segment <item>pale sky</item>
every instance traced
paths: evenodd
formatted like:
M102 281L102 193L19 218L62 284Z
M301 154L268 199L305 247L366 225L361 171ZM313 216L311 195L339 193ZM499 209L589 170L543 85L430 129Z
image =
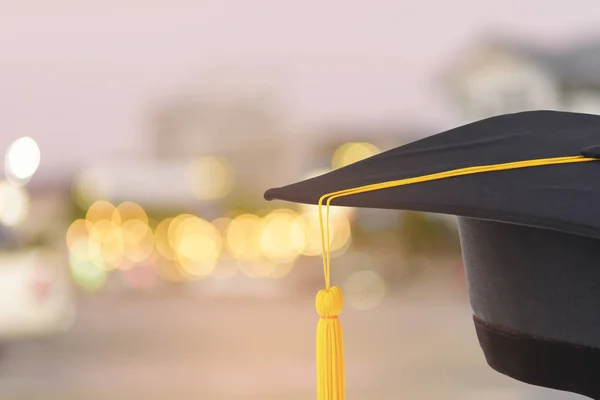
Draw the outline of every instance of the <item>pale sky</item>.
M11 2L0 0L0 152L13 139L27 134L39 142L42 152L41 172L45 175L94 162L112 154L143 150L147 145L143 139L146 129L145 111L152 99L171 92L205 70L223 67L245 67L277 71L284 100L296 119L307 123L348 118L355 120L393 117L408 123L445 126L451 115L434 79L460 52L487 32L497 32L554 45L581 38L600 37L600 9L596 0L553 1L549 0L511 0L487 2L475 0L372 1L282 0L151 1L115 0L94 1L56 0L50 1L16 0Z

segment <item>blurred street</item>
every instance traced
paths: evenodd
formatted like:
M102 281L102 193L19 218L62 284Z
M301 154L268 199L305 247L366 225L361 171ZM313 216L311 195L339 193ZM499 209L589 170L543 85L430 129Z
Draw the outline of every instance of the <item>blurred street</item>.
M37 342L15 344L5 349L0 378L0 397L4 399L240 399L258 400L285 399L296 400L313 398L314 370L314 334L316 318L311 299L208 299L190 291L158 296L132 293L81 298L78 321L67 335ZM529 387L497 374L486 366L477 343L466 298L458 293L447 293L431 286L428 290L416 290L402 298L387 299L380 307L369 311L344 310L344 319L349 399L512 399L574 399L579 397Z

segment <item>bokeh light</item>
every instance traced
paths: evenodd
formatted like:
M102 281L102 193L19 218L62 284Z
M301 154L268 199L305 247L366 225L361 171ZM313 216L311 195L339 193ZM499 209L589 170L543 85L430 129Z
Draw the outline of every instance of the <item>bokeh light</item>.
M142 221L133 219L135 220L126 220L122 225L121 228L123 234L124 248L124 256L130 261L136 263L141 263L150 257L154 249L154 235L148 225Z
M95 202L91 205L87 211L86 216L86 220L92 223L95 223L103 220L112 221L118 224L121 222L120 217L116 208L113 204L107 201L100 200Z
M385 295L386 287L384 279L377 273L371 270L360 270L350 275L346 280L344 284L344 301L351 307L358 310L369 310L379 305L382 301Z
M153 264L157 275L164 280L168 282L176 282L174 283L182 282L188 279L188 277L177 261L171 260L164 257L159 254L155 253L153 256Z
M89 221L82 219L78 219L73 222L68 229L66 235L66 243L71 256L78 260L85 261L89 261L98 260L100 256L100 249L98 245L90 240L89 239L89 232L92 226L92 225Z
M308 256L316 256L322 254L322 249L321 234L318 213L310 211L300 214L294 222L291 235L292 244L298 253ZM336 215L330 215L329 221L330 233L329 241L330 245L330 251L334 253L346 248L351 240L351 229L349 219L341 212Z
M330 218L334 218L339 215L343 216L349 219L354 217L356 210L354 207L332 206L330 204L329 211ZM309 204L300 204L297 206L300 213L313 213L318 222L318 206ZM325 204L322 208L323 217L325 218L326 210Z
M178 282L207 277L218 279L228 279L241 272L250 277L259 278L280 278L285 276L293 269L296 259L302 255L321 255L321 247L318 214L313 210L302 213L289 209L264 210L262 217L255 214L243 213L231 218L225 217L217 218L211 222L191 214L182 214L151 223L157 227L152 229L147 213L141 206L132 202L125 202L116 206L104 199L93 203L87 210L85 219L79 219L73 222L67 231L66 240L71 257L80 265L89 262L108 272L115 270L123 271L145 265L150 265L156 275L165 281ZM332 257L343 254L349 245L351 237L350 222L345 212L333 212L330 220Z
M154 249L154 236L150 227L148 217L143 208L137 204L132 202L123 202L117 206L113 213L112 220L116 222L120 220L120 227L123 237L123 250L125 258L134 263L141 263L150 257Z
M105 201L95 201L86 212L86 218L75 220L68 229L66 235L66 242L71 256L74 260L90 262L103 269L128 269L149 259L154 251L154 234L148 224L148 216L141 206L130 202L121 203L117 208L112 203Z
M259 261L263 255L261 244L262 232L264 228L264 221L258 216L250 214L243 214L233 219L229 225L226 236L227 247L230 254L236 259L250 262Z
M29 210L29 196L23 188L12 184L7 181L0 181L0 224L8 226L16 226L22 223L25 219Z
M98 261L95 262L91 260L83 260L78 258L71 254L69 262L71 275L75 283L80 287L88 291L95 291L101 288L106 281L107 277L107 272Z
M141 222L147 226L149 221L146 213L143 208L139 205L133 202L123 202L117 206L115 210L117 215L113 215L113 218L117 218L119 219L114 221L117 223L133 220L137 220Z
M196 160L191 163L188 171L188 176L190 192L197 198L201 200L215 200L220 199L228 195L234 187L235 179L233 168L226 159L217 157L203 157Z
M217 218L210 222L219 230L219 231L224 237L231 222L231 219L226 217L219 217L221 218Z
M320 228L317 214L313 213L302 213L296 220L292 232L292 243L298 252L306 256L316 256L322 254L322 246Z
M181 214L173 218L166 218L158 224L154 232L154 243L156 268L159 276L169 281L181 281L187 279L196 279L210 275L217 266L220 259L223 247L223 236L221 231L212 223L191 214Z
M197 277L202 277L210 274L215 267L220 255L222 247L222 237L219 231L212 224L205 220L197 217L192 217L184 220L178 227L176 235L176 249L179 261L184 270L191 275ZM175 218L171 224L177 220Z
M298 227L295 223L298 216L297 213L291 210L282 209L280 210L275 210L265 217L261 238L261 249L266 258L274 262L285 263L290 263L294 261L300 253L297 251L298 241L293 241L293 237L297 237L293 231Z
M168 243L171 248L176 251L179 245L183 238L184 229L186 224L195 218L192 214L180 214L170 220L167 229L167 237Z
M112 269L119 267L124 255L124 240L123 233L119 225L112 221L108 220L100 220L93 224L89 232L89 240L100 248L103 259L108 267Z
M35 140L29 137L22 137L12 142L8 148L5 155L5 173L7 178L14 184L21 184L28 181L38 169L40 162L40 150Z
M374 144L363 142L349 142L351 143L346 143L338 147L334 153L332 160L332 169L338 169L357 162L377 154L381 152Z
M169 242L169 238L168 233L172 218L168 218L161 221L157 226L155 230L155 248L158 253L158 255L167 260L176 261L177 259L175 252L171 246Z

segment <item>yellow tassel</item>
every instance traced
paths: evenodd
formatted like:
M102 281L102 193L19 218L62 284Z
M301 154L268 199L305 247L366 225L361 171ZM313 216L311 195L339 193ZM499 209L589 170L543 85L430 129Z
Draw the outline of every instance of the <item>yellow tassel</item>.
M342 328L338 316L342 309L343 305L343 296L341 290L334 286L327 289L320 290L316 299L316 308L320 318L317 329L317 344L316 348L317 368L317 400L345 400L344 350Z

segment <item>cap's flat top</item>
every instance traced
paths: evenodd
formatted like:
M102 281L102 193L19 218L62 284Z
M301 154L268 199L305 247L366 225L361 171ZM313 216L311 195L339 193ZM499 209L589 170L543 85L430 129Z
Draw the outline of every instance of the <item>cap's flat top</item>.
M581 155L583 149L600 145L600 116L584 114L550 111L532 111L494 117L459 127L388 151L321 176L286 186L269 190L264 194L267 200L277 199L302 203L316 204L322 195L336 191L377 183L408 178L473 166L497 164L533 159ZM334 200L331 204L358 207L423 211L494 220L557 230L600 239L600 161L537 167L484 173L444 179L354 195Z

